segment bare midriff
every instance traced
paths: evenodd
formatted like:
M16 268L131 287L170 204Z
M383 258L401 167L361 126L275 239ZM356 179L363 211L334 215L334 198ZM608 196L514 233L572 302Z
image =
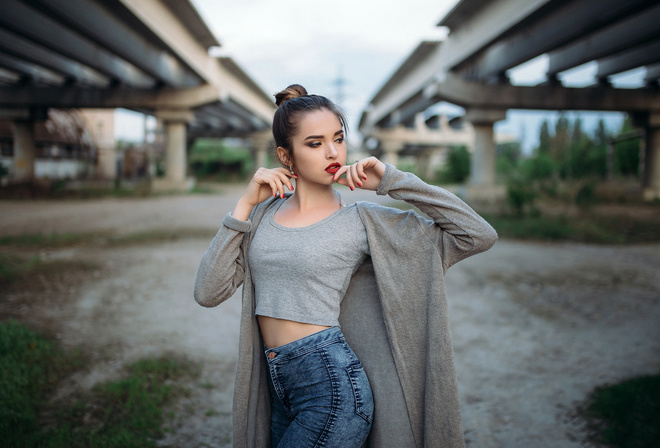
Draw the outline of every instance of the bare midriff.
M281 346L331 327L303 323L264 316L257 316L259 323L262 336L266 347L272 348Z

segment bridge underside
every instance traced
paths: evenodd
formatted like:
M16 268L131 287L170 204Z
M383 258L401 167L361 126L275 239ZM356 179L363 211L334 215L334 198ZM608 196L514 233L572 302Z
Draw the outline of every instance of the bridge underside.
M22 167L14 173L14 180L30 180L33 176L34 151L31 122L46 119L50 108L124 108L152 115L163 121L167 139L167 184L176 188L185 184L186 143L191 137L206 136L220 137L261 135L269 127L274 107L273 102L231 58L215 58L208 55L208 48L220 45L190 2L173 0L3 0L0 4L0 119L13 120L15 125L14 152L15 166Z
M646 170L643 182L644 195L648 198L660 198L660 93L658 82L660 75L660 6L657 1L639 0L604 2L597 0L499 0L495 1L462 0L438 24L450 28L449 38L442 42L422 42L375 95L361 117L360 130L367 138L375 129L392 127L410 122L416 114L441 101L445 101L464 107L467 111L467 117L475 126L475 147L472 183L490 188L494 180L494 145L492 141L492 124L505 118L506 109L617 111L631 113L646 132ZM509 71L541 56L548 61L544 82L531 86L512 85L509 81ZM586 64L598 66L590 86L578 88L564 86L561 81L565 74ZM637 69L644 70L643 84L636 88L616 88L611 85L612 76Z

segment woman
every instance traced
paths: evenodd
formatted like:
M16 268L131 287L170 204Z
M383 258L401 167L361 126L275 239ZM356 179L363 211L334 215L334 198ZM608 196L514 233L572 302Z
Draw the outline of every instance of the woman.
M495 231L467 205L452 194L371 157L346 165L345 118L333 103L321 96L309 95L302 86L293 85L276 95L277 110L273 121L273 134L282 168L258 170L202 258L195 284L195 299L204 306L215 306L228 298L243 283L243 306L233 413L234 447L360 447L366 440L373 447L462 446L463 441L444 287L443 273L457 261L490 248L497 238ZM409 211L405 212L364 202L346 206L333 188L334 183L370 190L409 202L428 215L432 221Z

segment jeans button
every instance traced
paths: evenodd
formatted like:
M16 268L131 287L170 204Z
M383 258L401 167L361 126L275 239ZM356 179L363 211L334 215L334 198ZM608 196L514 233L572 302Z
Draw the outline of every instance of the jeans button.
M274 352L270 352L268 355L269 360L270 359L274 359L276 355Z

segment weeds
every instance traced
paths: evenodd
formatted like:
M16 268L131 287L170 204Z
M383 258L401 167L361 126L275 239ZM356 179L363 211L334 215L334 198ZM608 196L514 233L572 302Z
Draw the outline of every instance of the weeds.
M589 396L586 401L577 408L576 415L585 421L588 441L594 443L611 447L622 448L649 448L656 447L660 436L660 374L631 379L614 385L609 385L596 388Z
M196 237L211 238L216 230L212 229L192 228L184 228L182 229L158 229L122 234L115 234L107 232L34 234L0 237L0 246L6 246L34 248L59 248L78 245L87 246L122 246L157 243L167 241L174 241L183 238Z
M27 258L11 254L0 253L0 286L4 286L14 280L18 276L25 272L32 271L38 267L41 262L40 258L37 256Z
M162 409L175 398L185 394L186 390L177 383L180 378L198 376L199 372L196 366L187 362L165 357L151 359L143 359L126 367L127 377L97 385L84 400L74 403L63 415L63 424L46 434L48 439L59 441L50 447L79 447L96 446L126 448L151 447L156 446L155 440L162 436L161 428L165 420Z
M495 228L501 237L528 240L569 241L598 244L628 244L660 241L660 225L656 222L621 216L603 216L594 214L571 217L563 215L525 215L527 216L483 214L484 218Z
M66 370L79 365L76 357L68 358L44 336L15 321L11 320L0 324L0 438L3 442L3 446L31 446L27 443L33 440L37 427L37 420L41 404L48 390Z
M14 321L0 322L0 438L2 446L27 448L34 447L62 448L81 447L113 447L122 448L155 447L164 421L163 408L176 398L188 392L177 382L184 378L197 378L200 372L199 366L186 361L164 356L159 358L140 360L126 367L126 377L96 385L89 393L81 393L77 400L50 404L57 409L49 425L41 425L40 416L47 407L47 395L68 373L84 366L83 358L78 355L66 355L44 336Z

